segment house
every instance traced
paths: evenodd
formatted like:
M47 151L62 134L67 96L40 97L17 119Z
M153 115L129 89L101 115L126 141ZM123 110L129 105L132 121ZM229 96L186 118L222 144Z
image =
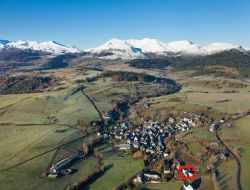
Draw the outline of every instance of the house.
M226 160L227 160L230 155L230 153L226 152L225 153L221 153L220 155L220 159L225 161Z
M215 126L216 125L212 124L209 129L210 132L214 132L215 130Z
M169 120L170 123L174 123L175 121L175 119L170 117Z
M159 175L154 173L145 173L144 172L143 177L146 181L159 181L161 179Z
M167 151L166 150L163 154L163 155L165 158L169 155Z
M121 129L125 129L126 130L128 128L125 123L123 123L120 125Z
M189 169L182 169L182 172L184 176L189 178L193 176L194 175L194 171L193 171Z
M130 144L121 144L114 146L120 150L130 150Z
M150 105L146 103L144 105L144 109L149 109L150 107Z
M193 190L193 187L189 184L184 184L183 186L184 190Z
M214 146L219 146L219 143L217 142L211 142L211 144L209 145Z
M141 183L142 182L142 178L140 174L139 173L135 179L134 177L134 183Z

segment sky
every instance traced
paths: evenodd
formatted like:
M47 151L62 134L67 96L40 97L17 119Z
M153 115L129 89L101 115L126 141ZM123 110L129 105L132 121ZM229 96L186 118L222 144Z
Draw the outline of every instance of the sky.
M90 48L95 47L113 38L126 39L131 39L154 38L166 42L178 40L188 40L201 45L205 45L214 42L225 42L242 45L246 47L250 47L250 0L0 0L0 39L15 40L27 40L44 41L53 40L64 44L73 45L82 48Z

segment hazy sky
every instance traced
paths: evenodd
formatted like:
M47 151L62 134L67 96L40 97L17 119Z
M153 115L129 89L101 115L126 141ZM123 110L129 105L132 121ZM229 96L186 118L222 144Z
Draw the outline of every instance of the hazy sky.
M179 40L188 40L202 45L217 41L238 44L250 47L250 0L0 0L0 39L17 40L21 39L41 41L54 40L59 42L84 48L94 47L112 38L128 39L133 38L141 39L145 37L158 39L164 42Z

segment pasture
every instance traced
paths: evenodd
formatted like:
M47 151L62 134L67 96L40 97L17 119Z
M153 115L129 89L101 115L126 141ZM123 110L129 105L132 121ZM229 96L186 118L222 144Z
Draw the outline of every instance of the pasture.
M234 160L230 160L225 162L219 163L221 164L217 167L218 175L217 180L221 188L222 189L233 190L237 189L236 186L236 176L237 170L236 161Z
M241 181L243 188L244 189L248 189L250 188L249 175L250 163L249 165L250 151L250 141L249 137L250 133L250 124L249 126L250 120L250 116L246 116L246 117L240 119L234 122L233 127L227 128L229 127L224 126L221 131L221 134L222 138L226 139L228 138L236 140L235 142L230 144L240 155L241 156L240 161L242 166L241 177Z
M56 179L49 179L40 177L46 168L49 160L53 157L54 152L49 153L44 155L12 169L0 173L0 178L1 188L6 190L19 189L19 190L34 189L40 190L47 189L64 189L76 181L79 181L86 176L92 173L92 172L98 165L98 160L92 157L77 163L72 167L78 171L71 175L66 176Z
M76 91L73 87L67 89L41 93L23 94L1 95L0 110L0 147L1 145L0 154L1 154L0 161L1 166L0 178L1 188L8 190L9 189L64 189L69 185L89 174L98 166L98 160L93 158L82 161L72 167L79 171L72 175L53 180L41 178L40 175L45 171L47 166L59 147L66 144L80 144L80 148L85 139L83 133L76 128L77 121L82 119L90 121L95 120L99 120L99 116L95 109L86 97L80 91ZM70 153L60 149L58 159Z
M183 182L179 181L175 181L177 182L160 183L156 183L154 184L150 183L146 183L139 186L139 189L142 190L149 190L147 189L154 190L178 190L183 186Z
M204 106L210 107L219 112L227 113L231 114L238 113L243 113L249 110L250 106L250 84L231 79L216 78L206 77L196 77L194 78L187 78L184 80L180 80L183 86L181 91L177 93L171 95L158 97L153 99L153 103L157 104L158 108L174 106L178 108L179 107L175 105L180 105L183 103ZM173 101L178 97L179 101ZM188 109L186 105L184 105L185 109Z
M1 101L0 105L2 108L0 111L0 123L25 124L45 124L56 123L70 125L75 125L77 121L83 119L90 120L94 120L99 118L98 114L92 105L87 98L83 95L81 91L74 92L75 89L68 89L64 90L56 91L52 92L21 95L2 95L0 98L6 99L8 103ZM53 122L50 121L52 117Z
M83 187L82 190L94 190L113 189L125 182L131 177L143 169L143 164L141 160L137 160L132 158L132 157L129 153L128 155L121 153L117 152L113 152L110 147L101 146L100 148L99 146L99 151L103 154L104 162L105 166L108 167L107 171L99 178L94 181L93 183L89 184L89 186Z

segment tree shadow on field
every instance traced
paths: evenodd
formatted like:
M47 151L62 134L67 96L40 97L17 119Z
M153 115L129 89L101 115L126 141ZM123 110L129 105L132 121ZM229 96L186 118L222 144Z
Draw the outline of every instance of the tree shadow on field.
M78 189L81 190L90 190L91 188L91 184L93 183L103 176L105 173L106 172L109 170L113 167L113 164L108 164L110 165L105 166L104 171L100 173L99 173L96 175L91 179L87 182L81 185L82 186Z

